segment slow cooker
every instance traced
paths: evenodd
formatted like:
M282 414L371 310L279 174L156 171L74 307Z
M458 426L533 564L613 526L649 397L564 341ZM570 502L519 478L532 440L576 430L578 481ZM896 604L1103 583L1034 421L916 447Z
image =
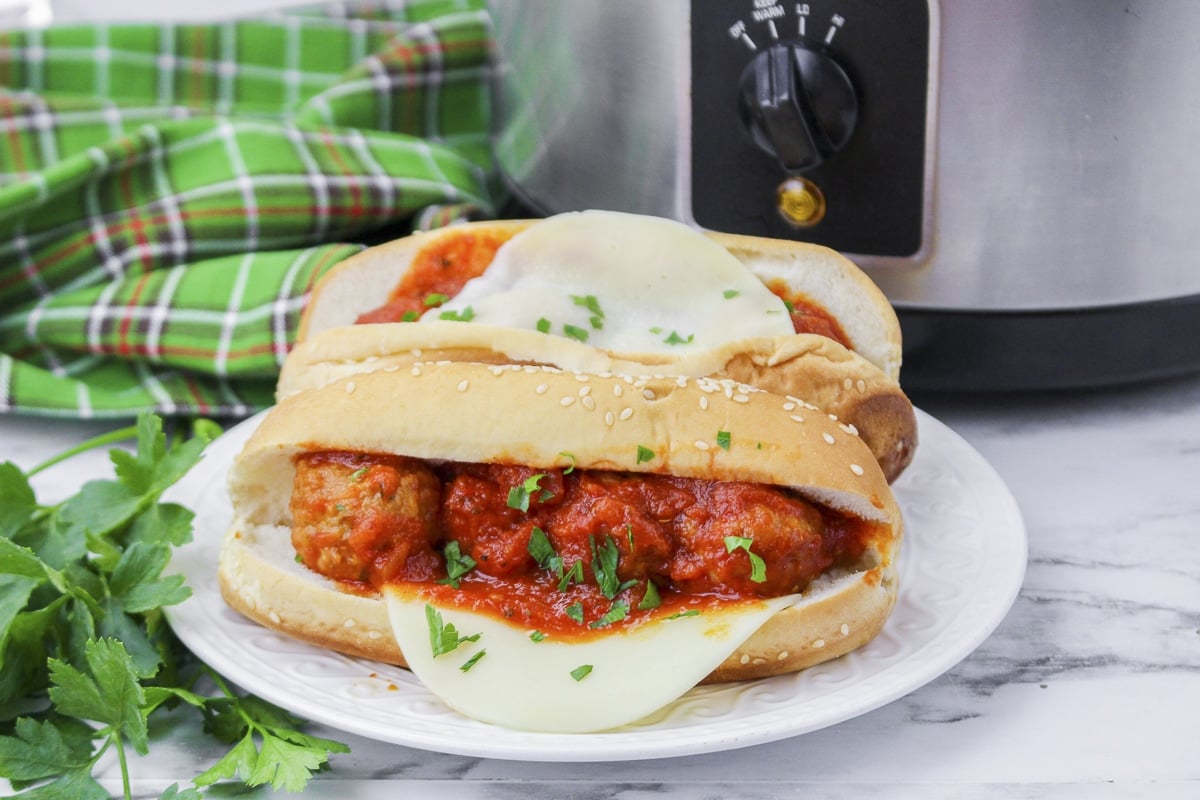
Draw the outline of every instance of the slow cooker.
M905 333L905 384L917 388L980 389L1077 387L1157 378L1200 370L1200 102L1200 58L1194 44L1200 5L1190 0L1016 0L999 4L957 0L823 0L799 3L774 0L494 0L497 70L495 149L502 172L520 203L534 213L603 208L669 216L705 229L817 242L847 253L883 288L897 309Z

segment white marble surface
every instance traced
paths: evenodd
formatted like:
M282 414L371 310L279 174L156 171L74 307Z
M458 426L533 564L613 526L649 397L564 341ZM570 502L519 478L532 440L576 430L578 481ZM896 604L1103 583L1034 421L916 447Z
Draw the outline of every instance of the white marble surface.
M1029 564L1024 586L1009 616L977 651L934 682L874 712L815 733L741 750L675 759L582 765L487 760L435 754L317 730L347 741L353 749L314 781L306 795L317 798L389 798L393 797L500 798L891 798L1196 798L1200 790L1200 377L1088 393L977 397L918 395L917 404L956 430L986 457L1010 486L1023 512L1029 535ZM196 775L220 753L192 724L167 722L150 758L134 763L137 796L153 797L169 783ZM0 417L0 456L24 467L115 424ZM45 499L73 491L84 479L108 471L104 456L96 453L55 468L38 479Z

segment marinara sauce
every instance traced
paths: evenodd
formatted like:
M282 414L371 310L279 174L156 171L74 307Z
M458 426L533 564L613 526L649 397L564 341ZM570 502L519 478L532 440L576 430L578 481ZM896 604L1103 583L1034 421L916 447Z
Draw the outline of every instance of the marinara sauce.
M420 584L424 593L450 605L482 611L546 633L580 636L612 626L633 625L652 608L685 614L721 602L777 596L799 591L831 567L851 564L860 558L874 530L871 525L811 504L791 492L772 486L598 470L535 469L497 464L434 464L404 457L324 451L299 457L291 502L294 546L302 563L358 592L372 592L393 581Z

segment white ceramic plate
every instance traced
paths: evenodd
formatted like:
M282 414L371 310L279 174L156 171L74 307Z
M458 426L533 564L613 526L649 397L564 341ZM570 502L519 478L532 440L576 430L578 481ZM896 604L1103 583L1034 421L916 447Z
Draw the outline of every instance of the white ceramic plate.
M613 731L587 734L544 734L510 730L470 720L447 708L403 669L343 656L301 643L256 625L227 607L220 596L215 573L219 543L232 517L225 482L228 465L258 422L257 417L238 425L211 445L204 459L168 496L198 511L194 542L178 550L172 568L185 575L195 594L185 603L168 609L168 619L181 640L206 662L241 687L299 715L354 734L428 750L481 757L551 761L600 761L657 758L726 750L803 734L858 716L905 695L939 676L973 651L1004 618L1022 583L1026 560L1026 535L1017 505L999 476L961 437L929 415L919 412L920 445L915 461L893 487L907 524L900 562L901 587L896 608L881 634L865 648L797 674L744 683L698 687L648 720Z

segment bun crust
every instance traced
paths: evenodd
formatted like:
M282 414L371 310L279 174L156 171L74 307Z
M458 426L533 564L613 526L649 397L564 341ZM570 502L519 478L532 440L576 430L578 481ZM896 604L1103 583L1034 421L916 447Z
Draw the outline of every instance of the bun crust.
M338 585L294 563L290 547L290 497L295 455L308 451L334 449L392 453L424 459L525 464L536 468L562 466L568 449L577 467L757 482L790 487L813 501L877 523L865 556L852 572L824 577L808 588L804 602L777 615L709 677L713 680L738 680L794 671L855 649L876 634L891 611L897 591L895 560L901 536L901 518L885 478L868 449L850 427L797 400L727 380L646 377L579 373L532 365L490 365L462 362L425 362L353 375L288 397L267 415L234 463L229 476L236 520L222 547L219 574L223 594L233 607L263 624L325 647L383 661L402 663L382 600L341 592ZM717 431L729 431L728 450L716 443ZM639 446L655 453L650 461L638 459Z
M393 368L406 369L422 361L473 361L491 364L542 364L582 372L635 374L649 370L673 377L730 379L781 394L802 398L856 428L890 483L910 464L917 446L917 427L914 406L897 384L876 367L829 338L813 334L738 341L712 350L648 364L559 337L552 337L533 331L439 321L429 323L357 325L327 330L295 347L283 366L277 387L278 399L349 376Z

